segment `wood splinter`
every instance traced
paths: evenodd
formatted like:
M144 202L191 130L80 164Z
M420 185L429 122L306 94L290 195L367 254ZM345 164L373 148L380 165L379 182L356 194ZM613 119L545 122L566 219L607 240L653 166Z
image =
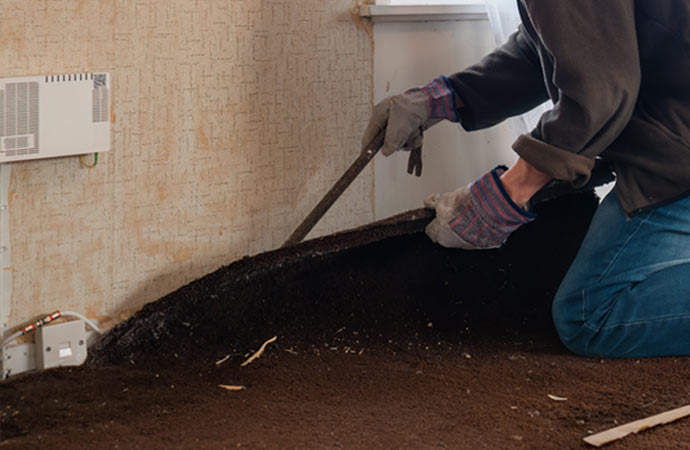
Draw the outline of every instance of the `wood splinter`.
M260 357L262 355L266 348L268 344L275 342L277 340L277 336L274 336L274 337L268 340L262 345L258 351L251 356L244 362L241 365L241 367L244 367Z
M219 360L214 363L216 364L214 365L219 366L230 358L231 355L226 355L226 356Z
M593 435L583 438L586 443L596 447L600 447L604 445L624 437L632 433L637 433L658 425L666 424L690 415L690 405L682 407L625 424Z
M222 385L218 385L218 387L229 391L241 391L246 389L246 387L241 385L226 385L220 384Z

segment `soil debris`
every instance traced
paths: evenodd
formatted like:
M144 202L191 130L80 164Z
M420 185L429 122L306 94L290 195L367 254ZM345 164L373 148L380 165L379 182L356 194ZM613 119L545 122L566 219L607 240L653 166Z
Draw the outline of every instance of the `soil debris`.
M276 341L278 336L274 336L274 337L264 342L257 352L256 352L245 361L241 364L241 367L244 367L251 363L255 360L259 358L264 352L267 346L268 345Z
M479 253L453 251L431 244L423 231L430 218L424 211L236 261L150 304L100 339L83 367L58 369L14 378L0 385L0 409L2 450L36 447L81 450L97 448L198 449L236 448L494 448L559 449L584 447L581 436L690 403L690 358L654 358L637 361L587 359L571 355L559 341L551 322L550 302L581 241L597 202L593 196L583 194L537 205L537 219L513 234L504 248ZM610 444L612 449L683 448L690 433L690 423L686 420ZM213 364L230 351L259 348L267 336L280 336L280 349L247 370L238 364ZM566 403L555 404L544 393L574 393ZM243 393L219 395L219 385L247 387Z
M219 366L225 362L229 359L231 355L227 355L214 363L216 364L214 365Z
M239 391L246 390L246 386L238 385L225 385L221 384L217 387L230 391Z

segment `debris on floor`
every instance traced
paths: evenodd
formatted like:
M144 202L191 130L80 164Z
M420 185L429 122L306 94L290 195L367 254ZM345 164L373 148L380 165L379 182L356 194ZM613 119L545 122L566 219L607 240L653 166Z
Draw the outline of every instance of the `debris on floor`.
M246 386L238 385L225 385L221 384L217 387L230 391L239 391L246 390Z
M270 339L263 343L257 352L256 352L252 355L245 361L240 366L244 367L251 363L255 360L259 358L264 352L268 344L270 344L276 341L278 336L274 336L274 337Z
M676 409L631 422L584 438L584 442L596 447L600 447L604 445L623 438L633 433L639 433L655 426L669 423L685 417L690 416L690 404Z
M75 450L98 448L211 449L227 447L272 448L521 448L558 449L584 446L581 436L689 403L690 359L606 360L574 357L561 345L551 323L550 302L581 241L597 203L593 195L581 194L538 205L537 220L515 232L504 248L483 252L460 252L433 245L422 232L429 217L415 212L358 229L332 235L236 261L150 304L113 329L96 344L86 365L13 378L0 385L0 448L14 450L34 446ZM667 448L687 443L690 424L683 421L626 439L620 449ZM265 352L261 363L246 367L225 362L241 349L267 348L266 336L280 336L281 351ZM225 385L242 394L218 395ZM546 396L567 393L568 401L556 401Z

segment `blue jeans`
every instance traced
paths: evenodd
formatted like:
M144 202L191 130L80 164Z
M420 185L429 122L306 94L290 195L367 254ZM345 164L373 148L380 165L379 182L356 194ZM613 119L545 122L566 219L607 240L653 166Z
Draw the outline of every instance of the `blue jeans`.
M579 252L556 294L553 305L553 319L562 342L574 353L586 356L621 357L638 357L676 355L690 355L690 197L627 219L620 209L613 191L603 201L596 212Z

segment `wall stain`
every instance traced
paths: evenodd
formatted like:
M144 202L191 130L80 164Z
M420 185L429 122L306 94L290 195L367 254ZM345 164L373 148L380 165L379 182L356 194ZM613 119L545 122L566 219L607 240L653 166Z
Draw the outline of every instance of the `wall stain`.
M10 312L14 323L65 305L67 298L71 309L88 308L87 315L121 320L115 311L147 302L189 280L247 254L268 250L287 232L302 214L289 205L299 204L305 179L315 175L311 187L328 184L324 177L339 177L343 160L328 152L345 142L351 148L358 139L344 122L362 121L372 77L369 55L372 28L366 20L353 27L347 13L352 0L310 1L293 7L299 22L268 14L280 2L248 2L168 0L75 0L34 2L0 1L13 7L0 16L0 64L10 76L59 72L109 70L113 79L110 114L113 153L92 171L83 172L77 158L62 158L13 164L9 197L12 254ZM329 232L370 219L368 183L350 191L321 231ZM336 108L342 122L313 120ZM254 41L246 30L269 38ZM85 242L99 242L102 248L91 247ZM201 12L211 5L215 14ZM299 129L303 120L311 130ZM270 219L276 209L280 220Z
M86 0L77 0L77 3L75 9L75 14L78 16L83 16L84 14L84 7Z
M192 258L192 251L188 248L177 248L173 253L172 258L173 262L178 263L191 260Z
M164 202L166 199L168 195L167 194L167 190L165 186L159 186L157 187L158 197L159 201Z
M84 315L89 319L93 319L97 321L100 329L103 331L105 331L103 324L107 324L112 321L112 316L109 315L99 314L100 309L103 302L101 300L100 302L91 304L86 306Z
M208 139L205 133L202 125L201 124L198 128L198 132L197 134L199 147L204 150L209 150L210 148Z
M115 105L115 101L113 97L111 95L110 112L110 118L111 124L114 124L116 121ZM115 90L114 89L113 90L111 85L111 91Z

